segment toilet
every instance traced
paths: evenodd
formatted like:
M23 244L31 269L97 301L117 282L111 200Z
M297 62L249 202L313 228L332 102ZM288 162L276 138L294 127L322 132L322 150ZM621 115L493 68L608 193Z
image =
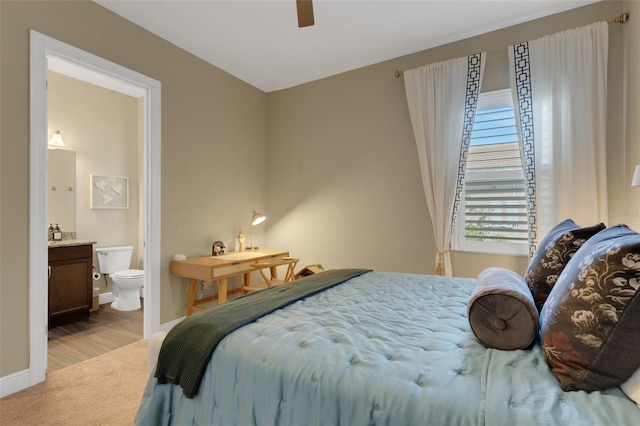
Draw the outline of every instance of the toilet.
M98 257L99 271L103 274L110 276L113 284L112 287L113 300L111 308L122 311L133 311L141 308L140 297L140 291L144 282L144 270L129 269L133 250L133 246L120 246L118 247L104 247L95 249Z

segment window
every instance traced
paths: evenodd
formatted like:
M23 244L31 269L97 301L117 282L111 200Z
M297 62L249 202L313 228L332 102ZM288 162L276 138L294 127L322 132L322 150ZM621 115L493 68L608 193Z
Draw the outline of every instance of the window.
M527 205L525 194L525 184L511 93L510 89L480 94L472 132L459 208L452 240L452 248L456 250L477 252L526 255L528 251Z

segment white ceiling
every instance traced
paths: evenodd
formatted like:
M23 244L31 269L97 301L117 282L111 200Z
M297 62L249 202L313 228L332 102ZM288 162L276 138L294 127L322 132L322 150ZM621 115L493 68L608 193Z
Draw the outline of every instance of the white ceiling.
M601 0L412 0L313 0L315 26L299 29L294 0L93 0L97 3L265 92L271 92L423 50L490 31L596 2Z

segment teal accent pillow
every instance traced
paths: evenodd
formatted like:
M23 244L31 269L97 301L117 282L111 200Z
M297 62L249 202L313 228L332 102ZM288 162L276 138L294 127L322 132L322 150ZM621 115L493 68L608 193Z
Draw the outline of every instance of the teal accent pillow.
M562 271L571 258L588 239L605 228L603 223L588 227L581 227L572 220L567 219L557 225L543 238L534 254L526 271L524 277L527 284L532 293L536 307L540 311Z
M619 225L603 230L587 241L574 255L562 272L545 303L540 315L542 348L547 362L564 391L577 390L593 391L607 389L625 382L640 366L640 267L640 235L624 225Z

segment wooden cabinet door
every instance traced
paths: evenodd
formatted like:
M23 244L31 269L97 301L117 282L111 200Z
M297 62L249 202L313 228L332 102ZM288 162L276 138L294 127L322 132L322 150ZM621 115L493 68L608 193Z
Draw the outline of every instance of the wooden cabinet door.
M88 250L61 250L65 248L50 249L49 302L49 326L54 326L88 317L90 308L92 304L92 287L91 283L92 263L92 257L64 259L69 256L91 254L91 245ZM57 249L62 251L51 253Z

